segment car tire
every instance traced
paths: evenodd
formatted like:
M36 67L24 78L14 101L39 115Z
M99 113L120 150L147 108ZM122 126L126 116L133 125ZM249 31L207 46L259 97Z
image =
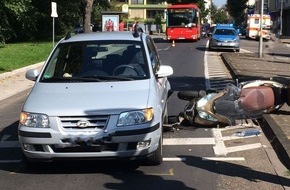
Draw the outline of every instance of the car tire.
M240 52L240 49L236 49L236 52Z
M163 140L162 133L159 140L159 142L158 147L148 159L147 161L148 165L157 166L155 165L160 165L162 163L163 159L163 150L162 146Z

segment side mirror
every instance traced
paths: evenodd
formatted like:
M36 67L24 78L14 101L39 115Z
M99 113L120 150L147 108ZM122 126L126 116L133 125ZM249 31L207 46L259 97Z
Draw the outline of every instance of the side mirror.
M36 81L37 77L38 77L39 73L37 69L30 69L32 70L28 70L25 75L25 76L28 80L35 81Z
M173 74L173 68L171 66L165 65L161 65L159 69L156 74L158 78L167 77Z

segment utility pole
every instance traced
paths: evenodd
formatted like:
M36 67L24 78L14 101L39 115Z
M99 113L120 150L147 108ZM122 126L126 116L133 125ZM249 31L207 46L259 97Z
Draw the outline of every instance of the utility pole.
M259 58L263 57L262 56L263 46L262 47L263 43L263 36L262 32L263 28L263 20L264 4L264 0L261 0L261 7L260 18L260 22L259 37Z
M280 14L280 32L279 36L283 35L282 34L282 28L283 24L282 20L283 10L283 4L284 0L280 0L281 7Z

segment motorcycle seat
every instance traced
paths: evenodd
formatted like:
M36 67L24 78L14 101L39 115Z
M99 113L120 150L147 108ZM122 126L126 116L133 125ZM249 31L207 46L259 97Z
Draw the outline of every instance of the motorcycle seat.
M258 86L254 87L251 87L242 89L241 91L240 98L239 97L241 107L246 110L251 111L255 111L267 109L273 107L275 104L275 95L272 88L267 86Z

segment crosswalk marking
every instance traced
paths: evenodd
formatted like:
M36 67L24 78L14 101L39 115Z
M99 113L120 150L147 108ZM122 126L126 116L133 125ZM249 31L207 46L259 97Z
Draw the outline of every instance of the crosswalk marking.
M262 147L262 144L260 143L255 143L253 144L243 145L239 146L229 147L226 148L228 153L230 153L235 152L248 150L260 148Z
M225 66L220 57L220 53L218 52L211 52L207 51L205 52L204 61L205 73L206 89L211 89L220 90L224 89L227 84L230 83L234 83L234 82L230 73ZM209 41L208 41L206 45L206 47L208 47ZM208 61L209 59L210 61L210 62Z
M203 157L202 160L205 161L245 161L245 158L243 157Z
M163 141L163 145L214 145L215 143L214 138L164 138Z
M186 161L186 158L184 157L165 157L164 156L163 161L184 161L182 162Z

